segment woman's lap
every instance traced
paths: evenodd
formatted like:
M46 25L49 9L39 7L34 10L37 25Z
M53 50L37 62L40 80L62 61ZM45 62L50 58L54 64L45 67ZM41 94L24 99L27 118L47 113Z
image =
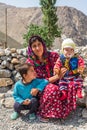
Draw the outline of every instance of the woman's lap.
M61 102L59 100L59 95L58 86L52 84L48 84L50 85L47 85L42 94L40 98L40 104L39 111L41 116L48 117L61 118Z
M69 87L69 90L67 100L63 101L60 101L60 94L59 87L56 85L52 84L48 84L45 88L43 92L40 97L40 105L39 109L38 114L43 117L56 118L63 118L67 117L72 110L76 108L76 103L75 92L74 87ZM72 93L73 90L73 95Z

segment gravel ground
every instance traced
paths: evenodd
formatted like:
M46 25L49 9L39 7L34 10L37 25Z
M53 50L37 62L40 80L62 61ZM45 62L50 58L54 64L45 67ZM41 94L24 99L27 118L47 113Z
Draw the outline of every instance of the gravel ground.
M8 109L3 107L2 109L0 106L0 130L87 130L87 119L82 118L82 113L81 115L83 108L79 108L79 106L76 111L72 112L68 117L68 118L64 120L62 119L49 119L51 120L47 123L43 123L41 122L37 119L34 121L33 122L29 122L27 112L25 111L21 111L23 112L22 116L18 118L19 119L12 121L10 118L11 113L12 115L13 109Z

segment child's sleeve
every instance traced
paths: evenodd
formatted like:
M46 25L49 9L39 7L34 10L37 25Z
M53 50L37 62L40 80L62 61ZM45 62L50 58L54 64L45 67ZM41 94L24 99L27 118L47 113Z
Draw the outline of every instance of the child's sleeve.
M49 82L48 80L44 79L36 79L38 83L36 86L36 87L39 91L43 91L43 90L45 87Z
M59 54L56 52L50 52L50 56L49 56L51 63L52 61L52 63L53 68L56 62L59 57Z
M18 92L18 84L15 84L15 86L13 92L13 96L15 101L21 104L24 100L25 99L22 99Z

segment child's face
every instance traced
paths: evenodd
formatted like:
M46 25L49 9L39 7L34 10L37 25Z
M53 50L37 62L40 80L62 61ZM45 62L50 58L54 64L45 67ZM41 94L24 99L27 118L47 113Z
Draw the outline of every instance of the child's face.
M74 54L74 49L67 47L69 48L64 48L63 51L66 58L71 58Z
M25 80L28 82L29 80L29 82L36 78L36 76L37 76L33 66L31 66L27 72L28 73L24 75Z

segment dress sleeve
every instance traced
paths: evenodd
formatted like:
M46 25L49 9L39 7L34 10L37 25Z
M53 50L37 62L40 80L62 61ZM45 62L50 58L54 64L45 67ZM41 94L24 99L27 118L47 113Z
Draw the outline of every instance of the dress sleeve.
M79 56L78 61L78 68L83 68L83 70L85 66L83 58Z
M56 62L59 57L59 54L55 52L51 52L50 55L50 59L53 69L54 67L54 66Z
M54 69L59 69L63 66L62 65L60 58L58 58L54 66Z

